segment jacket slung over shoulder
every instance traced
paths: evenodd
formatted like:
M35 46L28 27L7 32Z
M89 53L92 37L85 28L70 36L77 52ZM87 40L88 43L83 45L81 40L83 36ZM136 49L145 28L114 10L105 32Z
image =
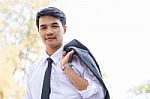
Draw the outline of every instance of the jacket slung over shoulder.
M64 51L68 52L72 49L76 50L75 51L75 53L81 60L89 69L99 81L104 90L105 98L103 99L110 99L109 93L102 79L102 75L100 70L100 66L98 64L96 60L88 48L80 42L78 40L74 39L68 43L64 46Z

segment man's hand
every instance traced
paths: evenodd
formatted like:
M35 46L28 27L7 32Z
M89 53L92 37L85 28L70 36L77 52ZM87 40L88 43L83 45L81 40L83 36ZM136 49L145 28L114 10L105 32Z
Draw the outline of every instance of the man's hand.
M63 66L71 62L72 60L73 54L76 52L73 50L69 51L71 52L66 53L66 51L64 51L61 57L61 66Z
M77 89L80 91L86 90L88 85L89 85L88 81L75 72L69 65L69 63L71 63L73 55L75 52L76 51L72 50L71 51L67 53L64 51L61 58L61 67L62 69L68 77L72 83L75 87Z

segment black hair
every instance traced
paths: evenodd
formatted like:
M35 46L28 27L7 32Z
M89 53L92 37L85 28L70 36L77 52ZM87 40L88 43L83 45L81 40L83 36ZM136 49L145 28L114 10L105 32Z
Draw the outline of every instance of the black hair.
M39 30L39 18L42 16L51 16L56 18L60 20L63 26L67 25L66 24L66 17L64 13L60 10L58 8L52 7L47 7L49 8L45 8L41 10L38 12L37 11L36 18L36 25Z

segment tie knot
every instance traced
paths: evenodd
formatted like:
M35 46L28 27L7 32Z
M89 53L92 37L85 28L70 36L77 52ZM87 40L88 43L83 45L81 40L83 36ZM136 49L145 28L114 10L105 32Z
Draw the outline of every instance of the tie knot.
M50 62L50 64L54 61L50 58L47 58L49 64Z

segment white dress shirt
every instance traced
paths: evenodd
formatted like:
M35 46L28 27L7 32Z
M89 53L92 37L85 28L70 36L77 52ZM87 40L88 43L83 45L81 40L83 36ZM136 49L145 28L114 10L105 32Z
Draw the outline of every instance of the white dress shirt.
M104 99L104 95L102 90L103 90L99 83L99 82L95 77L89 70L79 59L77 56L74 56L72 62L72 67L76 72L77 73L85 79L88 80L89 85L88 86L86 90L80 91L76 89L67 76L64 71L62 71L60 64L60 58L62 54L63 50L63 48L61 48L58 50L52 55L50 57L53 61L52 65L51 78L51 91L50 96L49 94L50 99ZM26 98L29 99L41 99L41 95L43 83L45 71L47 67L48 64L47 59L49 56L45 51L41 56L31 67L27 74L27 94Z

